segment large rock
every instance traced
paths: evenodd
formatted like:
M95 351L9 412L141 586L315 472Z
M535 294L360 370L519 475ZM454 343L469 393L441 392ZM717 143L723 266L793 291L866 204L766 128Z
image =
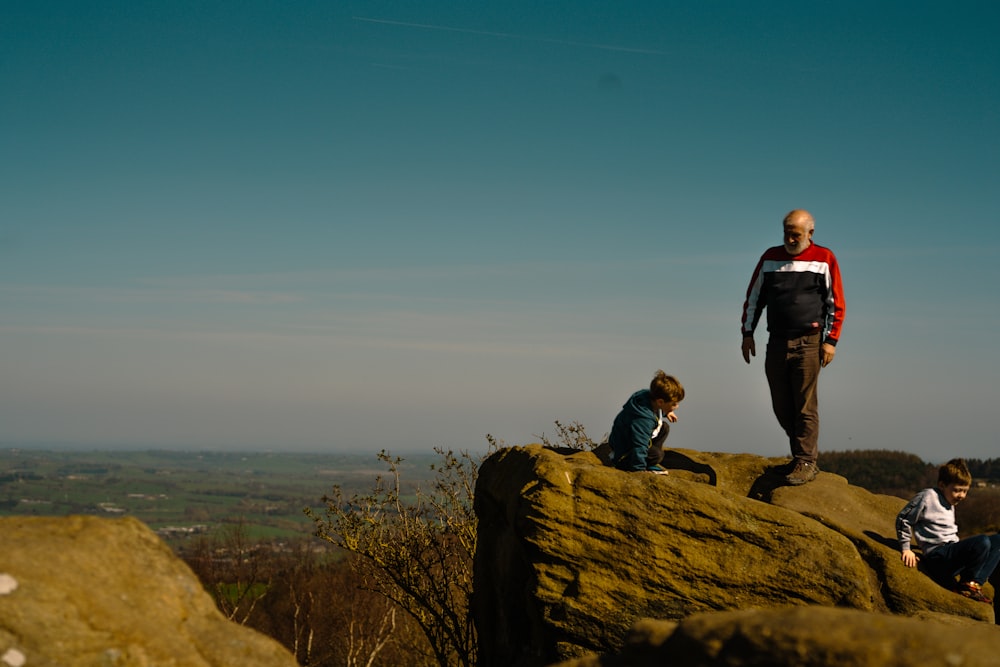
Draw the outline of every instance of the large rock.
M0 517L0 666L55 667L69 665L87 667L296 667L295 658L274 640L225 619L189 568L144 524L132 518L111 519L78 516L62 518Z
M618 651L637 618L680 620L702 612L775 608L791 605L833 607L911 615L932 612L993 622L993 609L945 591L920 572L903 567L895 550L892 520L904 501L851 487L842 477L825 473L804 487L784 487L782 478L771 470L783 461L748 455L716 454L676 450L668 457L669 476L622 472L606 466L591 452L554 450L534 445L502 449L481 464L475 496L479 538L475 567L474 613L479 631L481 666L532 667L586 654Z
M635 624L621 653L614 656L591 656L560 663L559 667L703 667L715 665L729 667L839 667L861 665L868 667L909 667L913 665L977 667L995 667L1000 661L1000 628L977 622L937 619L923 619L821 607L795 607L779 609L722 612L694 615L680 622L642 620Z

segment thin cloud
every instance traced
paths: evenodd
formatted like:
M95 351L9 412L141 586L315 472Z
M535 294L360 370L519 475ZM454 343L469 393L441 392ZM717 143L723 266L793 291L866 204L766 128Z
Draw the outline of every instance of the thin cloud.
M435 279L462 280L485 278L492 280L526 275L592 275L593 265L575 258L568 259L546 258L535 260L506 261L491 263L422 264L407 266L392 264L337 268L306 269L275 272L210 274L159 277L147 280L151 285L186 290L212 285L224 291L232 285L250 285L265 284L296 288L348 280L393 282L403 284ZM605 258L595 259L603 269L611 271L656 269L666 263L700 266L706 264L729 264L736 260L744 260L748 253L708 253L694 254L679 251L675 253L661 252L644 259L633 258L609 260ZM754 260L760 255L755 248L752 253Z
M184 290L152 288L118 288L63 286L0 286L0 295L38 299L67 299L82 301L128 303L135 302L147 303L156 302L218 304L222 303L245 304L264 304L300 302L304 300L300 295L279 292L239 290L209 289L190 289Z
M155 344L162 355L166 353L168 343L191 343L233 349L290 350L309 350L331 358L341 355L352 355L361 350L375 351L379 354L390 351L406 351L480 357L539 358L589 358L598 344L605 348L615 342L604 338L555 332L543 333L509 331L500 335L449 331L442 327L437 331L405 332L396 327L385 328L383 320L375 318L368 322L359 321L348 326L291 327L287 330L202 330L194 328L108 327L80 325L0 325L0 335L16 336L80 338L110 341L142 341ZM617 347L634 347L636 341L622 336ZM406 325L405 316L399 323Z
M363 22L421 29L479 35L508 39L513 39L593 49L650 55L667 55L663 51L652 49L647 49L614 45L574 41L540 37L519 34L480 30L434 24L429 24L356 16L352 16L353 20Z

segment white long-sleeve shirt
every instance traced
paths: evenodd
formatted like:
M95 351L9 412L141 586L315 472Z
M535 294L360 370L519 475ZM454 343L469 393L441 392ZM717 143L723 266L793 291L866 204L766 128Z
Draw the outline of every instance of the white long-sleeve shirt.
M923 553L927 554L940 545L959 541L957 524L955 518L954 506L948 503L939 489L928 487L912 498L896 517L896 530L901 550L906 551L911 550L911 540L915 537Z

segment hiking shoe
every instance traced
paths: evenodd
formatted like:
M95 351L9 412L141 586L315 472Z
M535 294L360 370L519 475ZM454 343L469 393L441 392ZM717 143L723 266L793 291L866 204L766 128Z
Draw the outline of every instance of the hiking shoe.
M648 468L647 467L647 471L659 475L667 475L670 473L661 466L655 465Z
M973 581L959 582L954 589L955 592L965 597L978 602L991 603L992 601L982 593L981 585Z
M794 466L785 478L787 483L794 486L805 484L815 479L819 471L818 466L814 463L796 460Z

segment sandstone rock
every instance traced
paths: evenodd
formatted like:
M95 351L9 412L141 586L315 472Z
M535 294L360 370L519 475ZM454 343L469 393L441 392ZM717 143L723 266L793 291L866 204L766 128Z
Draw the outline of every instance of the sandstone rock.
M601 464L594 452L557 451L534 445L500 450L482 464L474 499L479 520L474 607L483 667L543 665L589 652L606 653L620 649L633 622L643 617L678 621L702 612L813 605L902 613L941 612L993 622L993 609L947 592L918 571L903 567L894 551L893 518L904 501L850 487L843 478L825 473L804 487L787 487L771 469L784 461L748 455L718 454L673 450L665 464L672 471L669 476L622 472Z
M159 667L296 667L295 658L275 641L224 618L192 572L149 528L134 518L111 519L79 516L62 518L0 517L0 575L6 583L0 596L0 665L7 666Z
M927 612L969 617L992 622L992 609L987 605L975 604L934 583L920 570L902 566L899 549L894 530L894 518L907 501L896 497L874 494L864 489L849 485L843 477L822 473L815 482L805 487L784 487L776 489L770 502L815 519L851 540L878 581L885 608L891 612L910 616Z
M705 667L843 667L847 665L863 665L867 667L909 667L914 664L971 667L997 666L1000 647L1000 628L966 619L958 621L931 620L822 607L794 607L781 609L721 612L694 615L678 623L644 619L635 624L620 654L606 657L592 656L560 663L559 667Z

